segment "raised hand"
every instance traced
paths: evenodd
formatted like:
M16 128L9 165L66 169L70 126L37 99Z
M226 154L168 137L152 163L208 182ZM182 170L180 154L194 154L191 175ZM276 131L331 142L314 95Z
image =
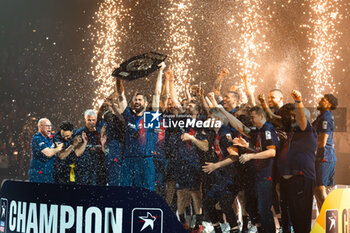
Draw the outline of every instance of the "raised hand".
M294 100L295 101L299 101L297 102L301 101L302 97L301 93L297 90L293 90L291 94L291 95Z
M165 62L161 62L158 66L159 66L161 71L163 71L164 70L166 66Z
M258 97L258 101L259 99L260 103L266 103L265 95L263 94L259 94Z
M229 75L229 70L227 68L223 68L220 72L219 76L221 77L225 77Z

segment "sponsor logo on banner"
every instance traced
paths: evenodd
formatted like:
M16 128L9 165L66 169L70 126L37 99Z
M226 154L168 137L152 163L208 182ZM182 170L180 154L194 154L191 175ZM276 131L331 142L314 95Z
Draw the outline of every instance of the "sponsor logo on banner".
M325 232L328 233L338 233L338 210L327 210L326 213L326 220L325 218L326 223L326 227Z
M158 194L145 189L134 187L122 187L78 185L67 185L45 184L11 181L6 181L3 185L0 192L1 201L0 224L0 232L13 233L64 233L121 233L125 232L142 233L179 233L186 232L164 200Z
M345 232L350 233L350 189L346 189L336 189L329 193L322 206L321 210L317 219L310 233L332 233Z
M162 114L158 111L156 112L144 112L144 128L154 129L158 129L161 128L161 124L164 128L220 128L222 124L222 122L221 121L214 118L209 118L205 120L200 120L192 118L190 115L165 115L161 118Z
M138 232L147 233L163 233L163 212L161 209L157 208L136 208L132 210L131 233L140 233Z
M7 215L8 201L7 199L3 198L1 198L0 217L0 232L6 232Z

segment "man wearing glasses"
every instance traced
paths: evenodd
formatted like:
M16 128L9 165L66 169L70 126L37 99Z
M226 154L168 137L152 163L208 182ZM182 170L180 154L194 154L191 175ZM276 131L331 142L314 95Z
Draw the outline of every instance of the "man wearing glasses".
M32 156L30 163L29 174L29 182L46 183L54 183L53 173L54 175L54 164L55 158L57 153L62 150L64 144L60 143L60 144L56 143L56 147L52 140L51 132L52 126L50 121L46 118L43 118L38 121L38 131L33 137L31 142Z

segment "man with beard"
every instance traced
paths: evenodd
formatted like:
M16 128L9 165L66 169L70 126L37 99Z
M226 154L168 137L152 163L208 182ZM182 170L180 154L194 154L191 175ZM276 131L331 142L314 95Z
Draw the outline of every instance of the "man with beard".
M292 94L295 104L286 104L280 109L279 114L282 118L282 122L284 130L288 134L288 138L277 159L278 168L281 175L281 201L286 202L294 232L299 233L303 233L310 232L312 215L313 197L316 176L315 167L315 154L317 147L317 132L311 125L307 118L307 112L304 108L300 91L293 91Z
M208 151L208 135L203 129L193 128L181 128L177 129L174 129L173 135L175 143L168 148L171 150L175 158L175 166L177 170L175 173L175 178L177 186L177 205L180 221L185 226L183 227L188 228L184 214L187 206L191 203L191 198L193 201L193 205L196 218L195 226L191 226L195 232L201 232L202 228L201 224L203 220L202 209L201 184L201 173L200 158L204 152ZM199 102L195 100L191 100L187 106L186 111L193 117L189 120L193 119L197 120L200 110ZM186 117L178 120L182 120L186 121Z
M279 110L283 105L283 92L279 89L273 89L269 91L267 104L263 94L259 95L258 98L267 115L267 119L273 124L276 129L281 141L280 144L282 149L286 138L286 133L281 129L280 116L277 115ZM280 176L278 172L277 166L276 159L275 160L273 166L273 200L274 214L278 219L280 227L283 227L285 232L290 232L289 225L288 216L288 212L285 208L285 206L280 206ZM276 158L279 156L276 154Z
M57 153L61 151L64 145L61 142L60 144L56 143L56 147L52 140L51 130L52 128L51 122L47 118L43 118L38 121L38 132L33 136L31 144L32 152L32 157L30 162L29 175L29 182L46 183L54 183L54 164L55 158Z
M86 147L82 155L76 158L76 184L102 185L106 185L105 162L105 156L102 148L103 139L100 134L102 121L97 121L97 114L93 109L89 109L84 112L85 123L85 127L81 128L77 130L76 135L83 135L84 132L88 138Z
M279 89L273 89L269 91L268 100L268 105L271 110L275 115L278 111L283 105L283 94L281 90Z
M149 136L144 127L143 120L143 114L148 103L145 95L141 93L137 93L134 97L132 103L132 107L127 106L122 114L126 123L125 146L120 176L120 186L134 186L146 188L152 191L155 191L155 174L153 160L152 156L146 156L146 136Z
M62 184L75 183L75 160L76 156L80 156L84 152L87 142L87 136L83 131L83 140L79 134L73 138L73 133L74 125L67 121L61 123L59 132L56 133L53 138L54 142L61 143L64 145L62 150L58 153L58 157L55 162L55 171L54 178L56 183Z
M326 188L334 185L334 177L336 162L337 159L335 154L334 147L333 137L334 131L334 118L331 110L335 110L338 104L338 99L331 94L325 94L323 98L322 97L320 101L317 108L321 112L317 118L313 123L313 127L316 128L318 135L317 145L318 145L316 157L316 182L315 195L317 202L319 211L327 195Z
M131 107L127 105L124 90L119 93L119 107L126 124L125 135L125 144L122 164L120 174L120 186L131 186L142 187L155 192L155 169L153 159L153 154L150 153L150 148L153 148L153 133L144 127L144 113L148 104L146 96L142 93L136 93L132 101ZM166 64L162 64L159 73L158 77L161 76ZM158 92L154 95L160 95L161 85ZM159 108L159 98L156 104Z

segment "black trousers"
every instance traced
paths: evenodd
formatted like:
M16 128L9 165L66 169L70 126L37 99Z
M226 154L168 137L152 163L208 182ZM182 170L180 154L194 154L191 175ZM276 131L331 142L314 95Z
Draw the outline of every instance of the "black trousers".
M281 179L281 206L286 205L294 231L296 233L309 233L311 230L312 210L313 204L313 197L315 184L314 180L307 178L301 175L291 177L290 179ZM281 215L285 214L283 210ZM283 219L286 221L288 219Z

